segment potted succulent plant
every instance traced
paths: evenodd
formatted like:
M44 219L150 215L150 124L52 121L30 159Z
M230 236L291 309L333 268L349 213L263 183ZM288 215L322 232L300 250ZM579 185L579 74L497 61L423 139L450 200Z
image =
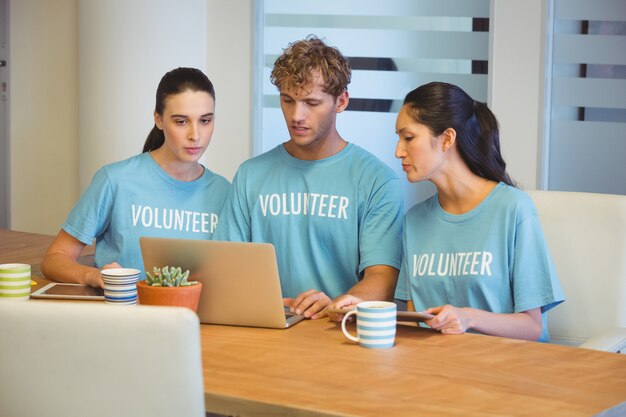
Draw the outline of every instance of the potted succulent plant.
M188 281L189 271L183 272L180 267L173 267L165 266L161 268L154 267L152 273L148 272L145 280L137 283L138 304L149 305L178 306L187 307L196 313L200 297L202 287L202 283L195 281Z

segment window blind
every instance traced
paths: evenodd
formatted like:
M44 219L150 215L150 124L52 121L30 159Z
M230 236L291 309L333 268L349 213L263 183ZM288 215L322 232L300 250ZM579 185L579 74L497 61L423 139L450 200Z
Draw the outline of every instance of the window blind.
M626 154L626 2L622 0L554 0L554 20L550 106L548 188L556 190L626 194L626 164L623 159Z
M395 134L395 119L405 95L419 85L433 81L443 81L458 84L477 100L487 101L487 65L489 53L489 0L361 0L320 0L313 2L282 0L264 0L259 11L263 23L260 48L262 67L258 69L257 80L262 85L262 133L255 147L257 153L266 151L289 139L280 107L278 91L269 81L273 63L289 43L313 34L325 40L329 45L337 47L350 61L352 69L352 81L348 88L350 95L350 107L337 118L338 129L343 138L363 147L376 155L394 169L403 180L404 174L394 154L397 138ZM430 195L433 189L429 184L413 185L406 184L405 204L407 208Z

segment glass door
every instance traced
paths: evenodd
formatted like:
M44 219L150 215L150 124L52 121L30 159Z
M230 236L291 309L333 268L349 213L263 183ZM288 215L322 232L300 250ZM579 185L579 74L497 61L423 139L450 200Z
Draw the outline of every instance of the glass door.
M350 106L337 119L338 129L343 138L370 151L394 169L404 184L406 209L432 195L434 188L430 183L408 184L394 153L397 139L395 133L395 119L405 95L419 85L433 81L442 81L458 84L479 101L486 102L488 92L489 22L490 0L452 0L443 2L428 0L356 0L301 2L282 0L266 0L258 3L257 17L262 23L258 32L256 82L262 92L254 114L262 114L256 124L255 154L267 151L289 138L280 108L278 92L270 81L270 72L275 60L289 43L313 34L325 40L329 45L337 47L350 61L353 70L351 83L348 87L350 94Z
M626 2L622 0L554 0L551 85L549 97L548 162L547 181L548 189L555 190L626 194L626 164L623 159L626 154Z

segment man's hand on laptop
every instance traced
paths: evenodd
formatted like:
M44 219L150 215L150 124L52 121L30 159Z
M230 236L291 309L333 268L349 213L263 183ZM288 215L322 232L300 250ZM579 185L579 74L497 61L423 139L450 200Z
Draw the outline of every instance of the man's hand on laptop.
M298 295L295 299L291 298L284 298L284 305L290 308L290 311L299 315L303 315L307 318L316 319L321 318L326 316L325 307L330 304L331 300L326 294L317 290L311 289Z

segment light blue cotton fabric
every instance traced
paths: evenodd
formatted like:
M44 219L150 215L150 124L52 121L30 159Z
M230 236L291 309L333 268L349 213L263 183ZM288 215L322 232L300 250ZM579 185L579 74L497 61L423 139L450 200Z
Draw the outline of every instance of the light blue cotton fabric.
M349 144L340 152L328 158L313 161L301 160L290 155L281 144L272 150L245 162L240 166L214 238L220 240L267 242L275 246L284 297L293 297L309 289L321 290L332 298L344 293L357 283L364 268L374 265L388 265L399 269L401 256L401 232L403 212L403 202L399 180L391 169L371 154L354 144Z
M514 313L541 307L544 325L541 341L549 341L546 312L565 299L547 247L534 205L527 193L500 182L479 206L467 213L455 215L446 212L441 208L437 195L413 207L406 215L403 237L404 257L395 298L413 301L417 311L432 307L449 304L459 307L471 307L498 313Z
M116 261L124 267L135 268L144 270L139 244L139 237L143 236L197 239L211 239L230 186L227 180L205 168L202 177L190 182L176 180L163 171L147 152L125 160L107 165L97 171L91 183L69 215L61 228L84 244L90 244L96 239L95 263L97 267Z

